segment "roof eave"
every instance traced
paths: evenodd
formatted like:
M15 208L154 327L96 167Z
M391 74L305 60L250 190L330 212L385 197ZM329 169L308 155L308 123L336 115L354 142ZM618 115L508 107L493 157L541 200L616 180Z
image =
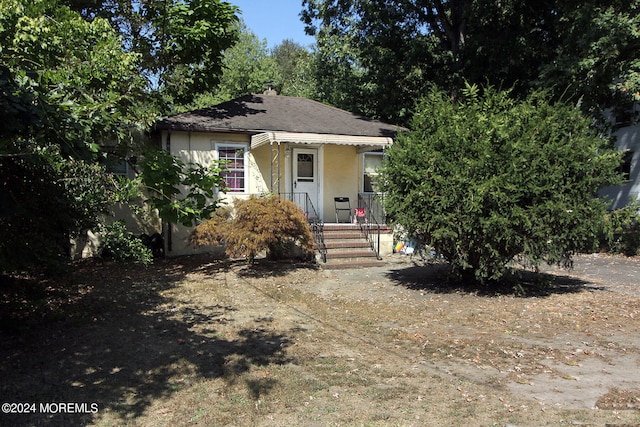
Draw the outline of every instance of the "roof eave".
M264 130L259 130L243 129L223 127L202 126L196 125L186 125L181 123L175 124L168 124L160 122L156 126L156 130L163 131L172 131L195 132L223 133L254 134L264 132Z
M268 131L251 136L251 150L267 144L280 143L320 144L345 145L355 146L359 149L373 147L378 149L388 147L393 143L393 139L389 137L379 136L368 136L346 135L309 133Z

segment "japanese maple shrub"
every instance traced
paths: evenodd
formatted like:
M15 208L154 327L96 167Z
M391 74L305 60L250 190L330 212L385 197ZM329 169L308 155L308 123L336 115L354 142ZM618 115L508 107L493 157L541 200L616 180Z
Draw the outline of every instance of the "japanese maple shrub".
M571 105L551 102L544 93L533 93L523 100L514 100L508 91L467 85L458 99L433 88L417 106L410 131L400 135L387 152L382 172L386 211L389 218L412 234L421 237L450 263L455 273L469 280L485 283L501 278L510 262L517 257L534 267L543 263L570 265L573 253L594 248L605 224L607 202L597 198L598 188L619 182L620 177L616 170L620 163L620 155L609 140L601 138L591 127L591 121Z
M263 197L252 196L247 200L236 200L232 209L225 207L218 209L210 219L203 222L196 226L190 237L190 243L195 246L212 245L224 245L226 254L231 257L246 257L251 263L260 251L266 251L268 259L281 259L289 256L293 246L297 246L302 250L303 256L310 257L313 252L313 237L304 212L293 202L281 199L274 194Z

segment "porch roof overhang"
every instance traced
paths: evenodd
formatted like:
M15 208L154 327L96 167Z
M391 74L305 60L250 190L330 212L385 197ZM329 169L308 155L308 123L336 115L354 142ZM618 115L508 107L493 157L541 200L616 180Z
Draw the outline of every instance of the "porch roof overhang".
M321 144L348 145L357 147L358 152L362 152L386 148L392 144L393 140L389 137L384 137L326 134L308 133L292 132L275 131L256 134L251 137L251 149L253 149L267 144L282 143Z

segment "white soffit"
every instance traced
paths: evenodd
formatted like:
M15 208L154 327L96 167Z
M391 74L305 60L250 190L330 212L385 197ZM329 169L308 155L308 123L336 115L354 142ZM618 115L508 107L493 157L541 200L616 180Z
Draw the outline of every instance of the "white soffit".
M267 144L280 143L322 144L347 145L379 149L384 148L392 144L392 138L386 137L356 136L328 134L302 133L294 132L267 132L251 136L251 149Z

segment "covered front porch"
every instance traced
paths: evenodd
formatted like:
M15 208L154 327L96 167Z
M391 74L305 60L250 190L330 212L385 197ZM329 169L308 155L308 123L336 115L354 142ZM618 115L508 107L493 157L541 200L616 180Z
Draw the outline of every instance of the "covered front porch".
M351 209L366 208L366 215L376 218L366 218L382 225L385 221L380 202L376 201L378 174L377 170L381 165L385 149L392 143L391 138L380 137L297 133L293 132L264 132L251 137L250 151L267 191L273 194L290 194L306 213L309 204L314 208L309 210L309 215L326 223L339 222L353 222L354 215L336 215L336 198L348 199ZM303 201L301 198L303 193L308 194Z
M379 259L393 250L393 238L387 225L382 203L383 195L374 191L377 184L377 169L381 164L384 151L392 142L392 138L382 137L300 133L294 132L265 132L251 136L251 153L270 192L294 202L304 211L313 232L320 260L325 263L334 257ZM365 241L370 251L364 252ZM334 242L335 236L344 238Z

